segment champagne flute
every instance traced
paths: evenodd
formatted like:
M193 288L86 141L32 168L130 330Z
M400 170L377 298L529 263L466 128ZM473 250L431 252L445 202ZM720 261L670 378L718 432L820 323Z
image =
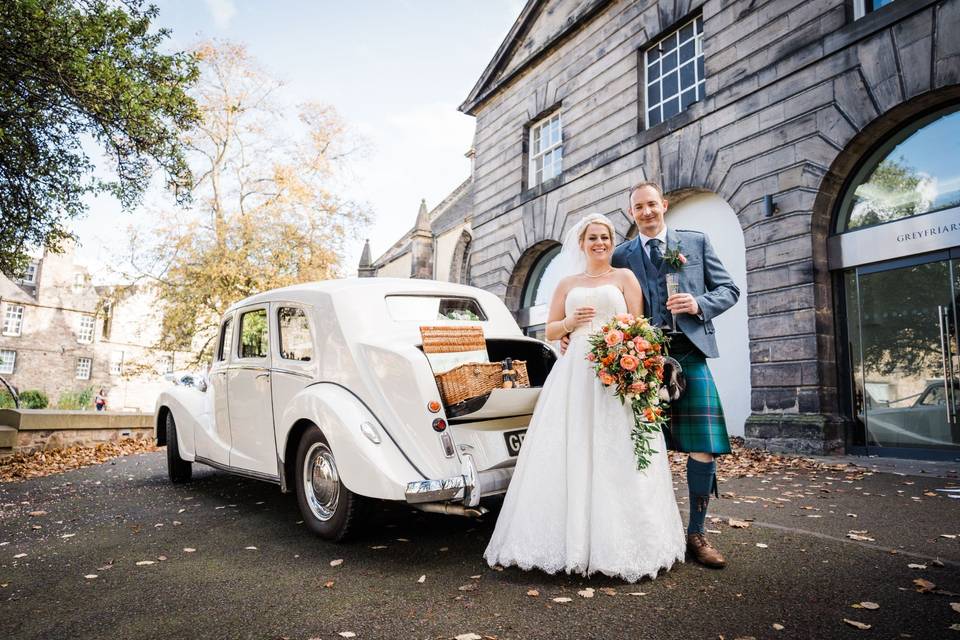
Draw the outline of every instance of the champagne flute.
M680 274L678 273L673 272L665 274L665 278L668 297L680 293ZM678 333L676 325L676 314L672 314L672 328L670 333Z

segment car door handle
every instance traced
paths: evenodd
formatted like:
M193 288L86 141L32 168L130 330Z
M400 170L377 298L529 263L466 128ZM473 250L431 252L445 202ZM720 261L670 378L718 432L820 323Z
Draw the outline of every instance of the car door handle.
M255 379L265 378L269 378L271 373L267 372L263 372L265 373L256 374Z

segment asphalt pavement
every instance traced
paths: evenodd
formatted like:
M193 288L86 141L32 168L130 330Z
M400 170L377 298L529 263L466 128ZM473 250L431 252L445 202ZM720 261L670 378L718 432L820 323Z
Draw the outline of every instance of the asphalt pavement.
M631 585L614 579L490 569L481 558L495 521L495 512L477 520L423 513L401 505L374 504L358 539L335 545L310 536L300 522L295 499L274 486L195 466L195 481L174 487L166 478L163 452L131 456L97 466L44 478L0 484L0 638L22 639L149 638L279 638L336 640L351 632L359 639L453 638L464 633L501 639L662 638L959 638L960 604L960 501L937 489L957 488L957 479L870 472L775 473L721 482L722 499L712 501L711 539L726 553L730 566L718 572L687 562L656 578ZM677 491L685 517L685 486L678 478ZM860 630L844 619L871 627ZM588 599L577 592L595 589Z

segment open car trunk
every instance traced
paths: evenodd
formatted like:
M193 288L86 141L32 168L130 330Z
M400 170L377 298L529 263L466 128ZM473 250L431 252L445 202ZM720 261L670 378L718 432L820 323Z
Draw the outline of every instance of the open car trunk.
M532 412L542 387L556 360L556 356L553 350L543 343L532 339L486 339L486 346L490 362L500 362L508 358L525 362L530 385L528 388L494 389L490 394L474 398L452 405L445 405L447 418L454 422L474 421L528 415Z

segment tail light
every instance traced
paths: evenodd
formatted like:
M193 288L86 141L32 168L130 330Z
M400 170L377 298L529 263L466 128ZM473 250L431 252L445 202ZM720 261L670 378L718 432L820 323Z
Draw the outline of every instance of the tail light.
M433 429L437 432L443 432L447 428L447 424L445 420L441 418L436 418L432 424Z

